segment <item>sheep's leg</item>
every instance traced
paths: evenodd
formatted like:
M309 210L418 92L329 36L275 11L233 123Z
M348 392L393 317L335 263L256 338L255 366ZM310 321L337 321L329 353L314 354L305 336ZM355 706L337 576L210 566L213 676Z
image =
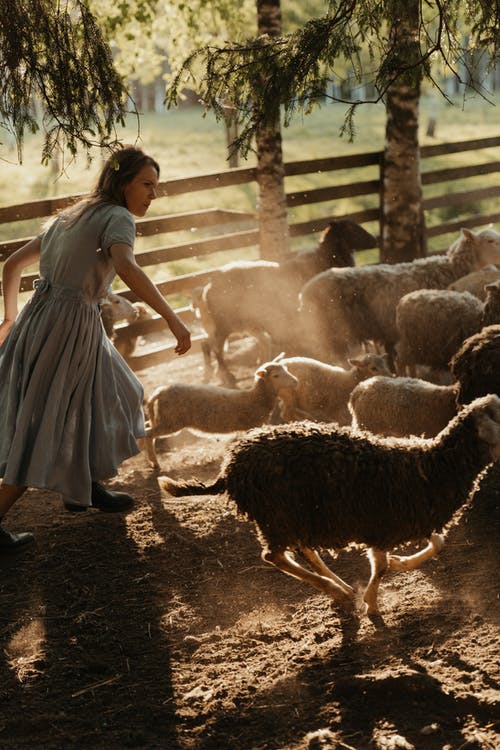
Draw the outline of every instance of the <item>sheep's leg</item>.
M209 383L213 375L213 370L214 370L211 359L211 353L212 349L209 340L203 340L201 343L201 348L203 356L204 366L204 370L203 383Z
M234 376L230 371L224 359L224 355L223 353L225 338L217 337L212 342L212 349L216 359L218 367L218 374L223 384L227 387L234 388L236 385L236 380Z
M390 569L395 570L403 570L407 571L416 569L428 560L438 555L444 546L444 538L441 534L433 533L430 538L428 545L423 549L413 555L405 556L389 555L388 561Z
M368 552L371 568L371 576L363 597L366 607L366 611L368 615L374 615L379 614L377 600L380 581L389 567L388 554L376 548L370 548Z
M160 466L158 460L155 447L155 437L148 434L148 431L146 431L146 437L138 440L138 443L141 449L145 451L150 462L153 468L159 470Z
M352 607L354 599L353 595L349 594L329 576L327 577L310 571L300 565L291 557L290 553L283 551L278 551L264 550L262 554L263 560L275 566L286 574L305 582L329 596L343 606Z
M338 585L342 588L349 597L354 597L354 591L351 586L333 572L324 562L318 552L308 547L301 547L300 552L316 572L323 576L329 577Z

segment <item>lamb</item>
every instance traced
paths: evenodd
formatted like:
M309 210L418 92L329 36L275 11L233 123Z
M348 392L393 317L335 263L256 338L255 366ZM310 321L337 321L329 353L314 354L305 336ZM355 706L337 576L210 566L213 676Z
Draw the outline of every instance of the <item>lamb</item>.
M197 309L200 321L207 332L208 340L204 345L205 381L212 377L210 353L213 352L218 364L218 373L224 384L230 387L235 386L235 379L225 362L223 350L225 341L231 333L244 332L262 338L262 332L267 333L278 351L285 349L290 351L290 338L293 331L293 342L297 341L297 313L299 291L306 280L332 266L354 266L354 250L375 247L376 239L360 226L349 220L331 221L322 234L319 245L315 250L299 252L281 263L268 261L238 262L227 264L214 273L211 280L193 302Z
M308 354L329 362L344 363L353 347L357 349L366 341L373 341L383 345L389 356L391 368L395 357L395 347L398 337L396 322L396 306L402 296L419 288L445 288L455 280L490 263L500 261L500 234L491 229L486 229L476 233L462 228L460 235L452 244L445 255L436 255L403 263L370 265L353 268L333 268L319 274L305 284L300 295L300 307L305 330L317 335Z
M475 296L468 292L461 292L450 290L421 289L407 294L399 301L396 311L396 324L399 336L399 340L396 346L398 373L415 376L417 364L437 369L448 369L450 360L465 339L477 332L484 326L500 322L500 280L486 285L486 298L483 303Z
M447 288L453 291L457 291L461 292L468 291L482 301L486 299L486 293L485 286L500 279L500 267L494 264L490 264L479 270L472 272L450 284Z
M350 369L329 365L318 360L304 357L283 358L282 354L273 361L278 361L299 380L294 389L283 389L279 391L281 417L288 422L298 419L311 419L317 421L335 421L340 425L350 424L351 418L348 408L348 401L350 393L359 382L374 375L391 375L385 359L382 355L368 353L349 360Z
M491 325L484 328L480 331L467 339L453 357L450 365L451 373L459 384L457 399L462 403L467 403L479 396L488 393L500 394L500 325Z
M104 329L108 337L113 341L114 335L114 326L118 321L125 320L132 322L137 318L138 314L136 307L123 296L109 291L108 294L101 300L99 305Z
M139 335L130 331L128 327L123 328L115 328L113 334L113 343L115 347L126 360L132 355L136 347ZM132 321L137 322L153 319L153 311L141 302L136 302L132 304L136 312L136 316Z
M352 418L352 429L368 431L376 435L403 437L414 435L426 438L435 437L457 413L457 400L459 384L437 385L418 378L374 376L361 382L353 390L349 398L348 408Z
M439 553L444 545L443 529L469 497L484 470L500 456L500 397L490 394L468 404L433 440L378 438L333 425L304 422L254 429L229 446L218 477L210 483L176 481L168 477L158 478L160 487L174 496L225 494L236 504L237 510L255 523L263 549L262 558L287 574L308 583L344 607L353 608L355 599L353 588L329 569L317 553L319 549L339 550L353 543L368 546L372 574L363 596L367 614L378 615L377 597L379 582L387 570L412 570ZM402 544L429 539L428 545L414 554L406 556L393 555L390 551ZM309 564L311 571L297 562L290 552L297 549Z
M249 429L263 424L268 419L276 400L278 391L283 388L289 389L296 386L297 380L281 363L269 362L255 372L253 388L243 390L230 389L208 384L192 384L176 383L156 388L145 404L145 411L149 419L149 424L143 444L152 466L158 470L159 466L155 448L155 437L172 434L186 427L207 433L227 433Z

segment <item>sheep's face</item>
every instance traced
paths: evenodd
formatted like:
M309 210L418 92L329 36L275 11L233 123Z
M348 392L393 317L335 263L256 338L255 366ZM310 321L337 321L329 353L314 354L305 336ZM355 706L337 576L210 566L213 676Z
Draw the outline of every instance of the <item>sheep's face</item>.
M138 317L138 312L134 305L128 301L125 297L114 293L109 293L100 307L107 307L110 311L113 322L117 322L124 319L131 322Z
M485 404L478 411L476 417L477 432L479 438L490 446L490 453L492 460L496 460L500 458L500 398L495 395L491 395L480 400Z
M477 269L489 264L495 264L500 262L500 234L489 228L477 233L471 232L468 230L462 230L463 234L474 243L475 249Z
M276 394L283 390L293 389L297 387L298 381L296 377L290 373L284 365L272 362L265 365L258 369L254 376L257 378L265 378L270 382Z

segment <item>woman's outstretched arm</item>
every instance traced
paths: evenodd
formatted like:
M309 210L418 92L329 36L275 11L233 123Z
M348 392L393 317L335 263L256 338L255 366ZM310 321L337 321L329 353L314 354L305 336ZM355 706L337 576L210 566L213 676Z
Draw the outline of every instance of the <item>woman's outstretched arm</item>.
M172 333L177 340L176 353L183 354L191 348L191 336L189 330L173 310L154 284L139 266L136 261L131 247L123 243L116 243L111 246L109 250L116 272L125 284L143 301L164 318Z

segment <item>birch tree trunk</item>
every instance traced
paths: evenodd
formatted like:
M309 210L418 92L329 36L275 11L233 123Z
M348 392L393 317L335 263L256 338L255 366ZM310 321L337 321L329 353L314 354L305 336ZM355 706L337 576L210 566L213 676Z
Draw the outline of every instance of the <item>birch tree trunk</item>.
M272 112L270 112L269 123L265 128L261 128L256 135L257 155L257 179L259 191L258 206L260 252L261 258L279 261L289 253L289 243L286 198L284 182L285 171L283 161L280 119L280 102L276 101ZM257 0L258 35L280 36L281 31L281 15L280 0Z
M421 73L410 69L407 75L399 78L388 90L386 100L386 137L382 175L381 261L392 263L409 261L426 255L426 233L422 202L423 198L420 171L420 155L418 135L419 117L419 104ZM404 5L396 0L393 4L392 27L392 39L395 53L411 66L412 59L418 54L417 42L418 0L407 0Z

